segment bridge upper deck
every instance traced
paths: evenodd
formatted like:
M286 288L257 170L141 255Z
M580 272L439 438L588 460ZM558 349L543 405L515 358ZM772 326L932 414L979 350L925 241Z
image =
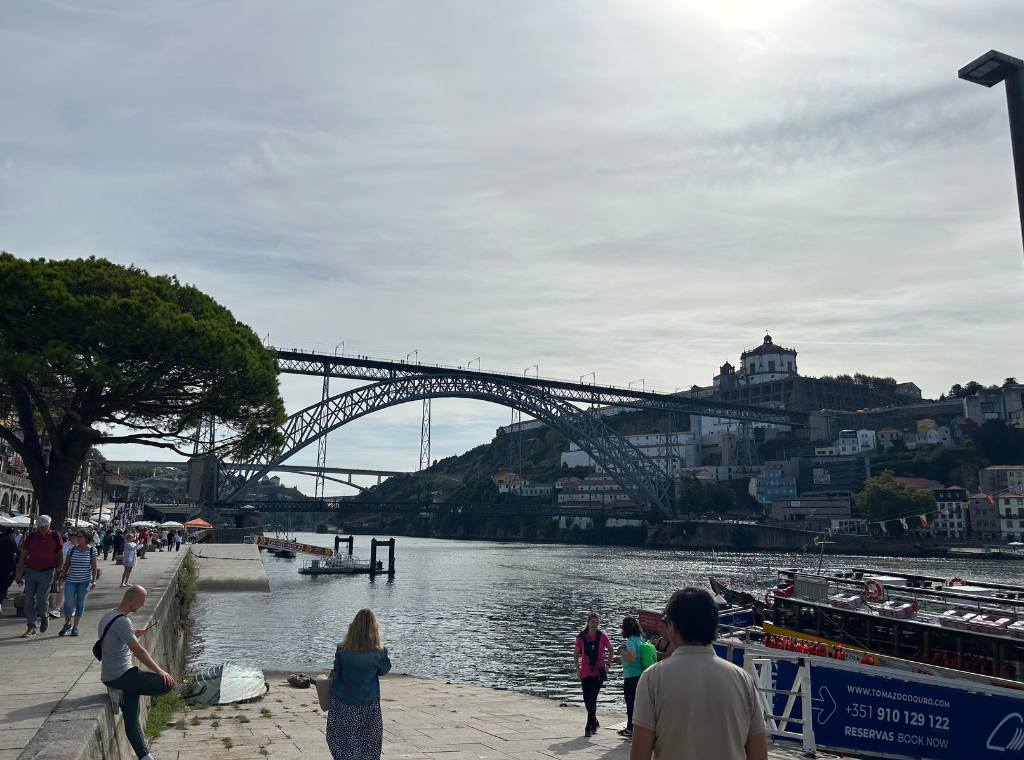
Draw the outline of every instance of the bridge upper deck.
M284 373L377 381L388 381L413 376L448 376L455 375L486 378L512 384L524 385L543 389L552 396L564 400L591 405L659 410L669 412L793 426L807 426L807 413L764 407L744 406L685 396L545 378L479 371L461 367L412 363L366 357L340 356L295 350L276 349L280 371Z

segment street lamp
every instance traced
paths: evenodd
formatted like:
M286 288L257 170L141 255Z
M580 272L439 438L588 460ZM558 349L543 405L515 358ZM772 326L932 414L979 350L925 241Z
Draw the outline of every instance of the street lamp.
M991 87L1004 80L1005 82L1012 151L1014 162L1019 215L1022 233L1022 241L1024 241L1024 72L1024 61L995 50L991 50L957 71L959 78L987 87Z

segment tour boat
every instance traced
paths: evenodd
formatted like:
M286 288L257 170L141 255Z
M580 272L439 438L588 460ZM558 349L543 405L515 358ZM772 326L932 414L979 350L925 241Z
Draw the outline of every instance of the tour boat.
M959 578L947 579L857 568L832 574L807 572L795 569L780 569L776 586L765 595L766 619L762 627L769 645L834 656L836 652L856 652L858 657L885 658L1024 683L1024 587L1002 584L967 582Z

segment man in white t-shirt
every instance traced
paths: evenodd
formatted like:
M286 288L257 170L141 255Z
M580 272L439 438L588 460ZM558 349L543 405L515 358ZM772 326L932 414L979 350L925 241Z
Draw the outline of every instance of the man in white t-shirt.
M98 625L98 635L101 639L102 661L101 680L109 689L121 691L120 699L112 693L115 711L120 707L124 715L125 730L128 740L140 760L155 760L149 751L139 719L140 696L158 696L169 692L175 684L174 678L159 666L137 637L145 635L153 623L145 629L135 629L128 616L144 607L148 592L142 586L134 585L126 590L118 607L102 616ZM141 663L150 668L152 672L142 671L132 663L133 653Z
M719 614L717 605L709 592L694 588L687 588L672 595L662 619L667 635L674 647L672 654L644 671L638 684L633 717L631 760L656 760L767 760L767 740L763 706L752 677L744 670L717 656L712 646L718 631Z

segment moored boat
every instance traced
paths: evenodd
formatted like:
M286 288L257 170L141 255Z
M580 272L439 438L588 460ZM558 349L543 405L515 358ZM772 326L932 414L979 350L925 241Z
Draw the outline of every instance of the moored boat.
M823 646L826 653L837 647L846 647L876 658L889 658L1024 683L1024 588L1007 584L990 584L860 569L829 575L788 569L780 570L777 585L765 596L770 605L763 628L770 642L804 641Z

